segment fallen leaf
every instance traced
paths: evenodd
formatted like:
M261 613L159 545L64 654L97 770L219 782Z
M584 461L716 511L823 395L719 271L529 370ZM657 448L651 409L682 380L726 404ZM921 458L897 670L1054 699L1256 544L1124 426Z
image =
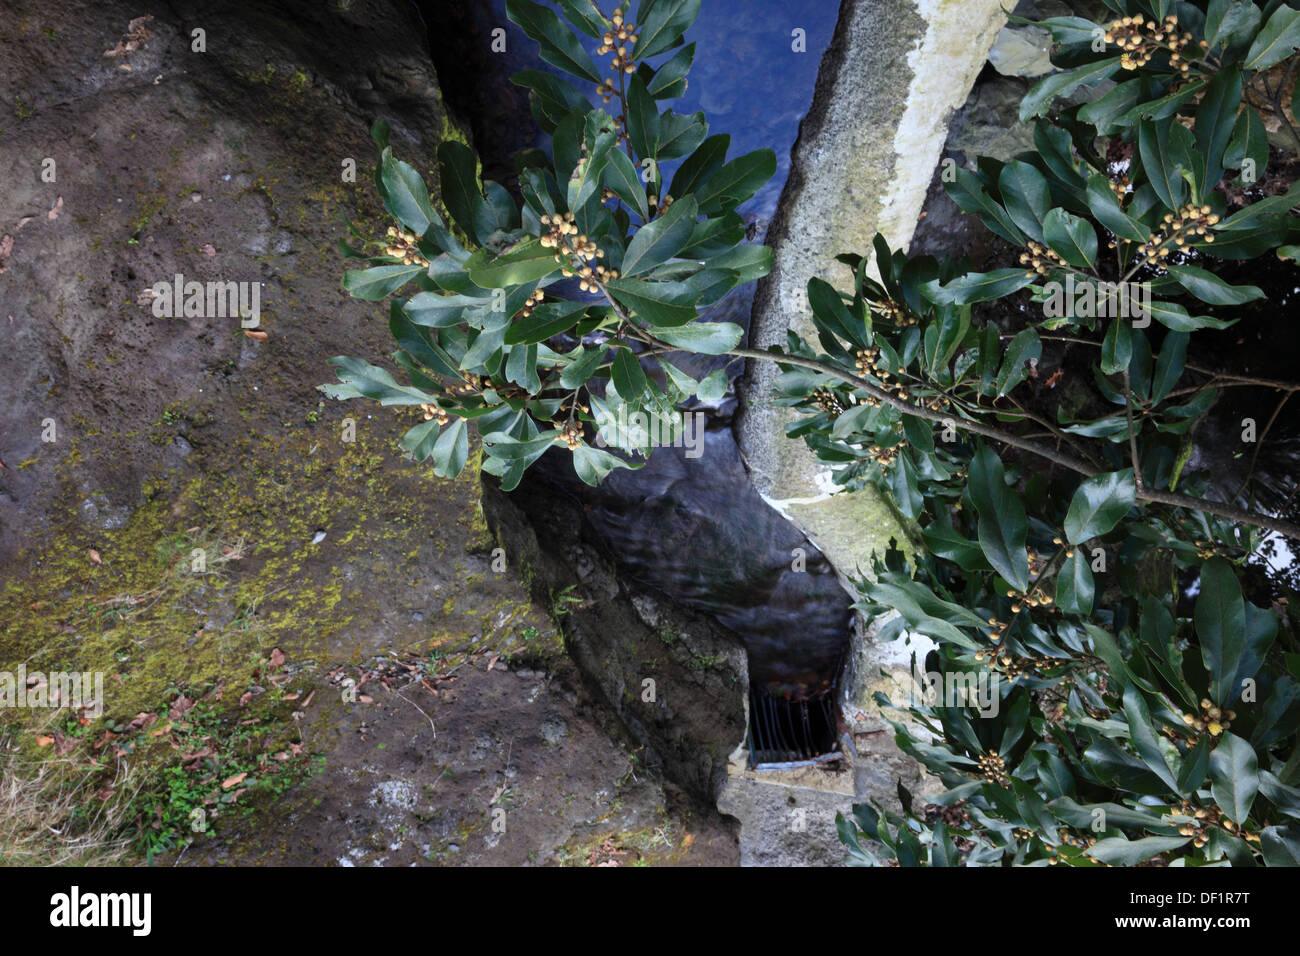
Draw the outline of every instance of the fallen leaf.
M248 773L244 772L235 775L229 778L222 783L222 788L228 790L242 782L247 777Z
M364 703L368 704L373 703L373 698L369 695L362 694L357 697L358 701Z
M34 220L35 216L25 216L20 218L17 224L15 231L19 231L28 223Z
M36 737L36 744L41 747L45 747L51 745L54 741L52 737L45 735Z
M90 548L87 552L89 558L95 565L101 565L102 563L101 557L96 549Z
M304 709L310 705L316 692L314 689L307 695L301 706Z
M172 702L169 711L169 716L173 719L179 719L193 707L195 702L187 697L183 693Z
M284 653L277 647L272 650L269 661L270 665L273 669L278 669L283 666L285 659Z
M47 214L47 218L52 221L58 218L61 209L63 205L63 200L60 195Z
M240 698L239 701L240 706L246 706L251 700L253 696L252 691L245 692Z
M214 257L217 253L216 248L209 243L203 245L202 250L204 254L210 257Z

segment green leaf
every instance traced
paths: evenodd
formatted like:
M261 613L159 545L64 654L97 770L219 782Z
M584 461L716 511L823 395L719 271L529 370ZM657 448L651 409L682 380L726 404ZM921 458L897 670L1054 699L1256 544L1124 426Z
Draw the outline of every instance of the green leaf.
M1187 196L1187 185L1174 164L1170 142L1171 119L1155 121L1143 121L1139 126L1139 151L1143 170L1161 202L1169 209L1176 211L1185 203Z
M640 76L633 75L628 83L627 94L627 128L630 145L640 159L656 158L660 137L660 117L657 104L647 91L645 83Z
M435 474L443 478L453 479L459 476L464 468L468 458L468 434L467 425L464 419L456 419L453 423L446 427L438 438L431 453L435 464Z
M1103 340L1099 366L1102 373L1108 375L1116 374L1129 367L1132 355L1131 324L1125 319L1120 318L1112 321Z
M534 307L531 314L527 316L521 316L512 320L505 334L504 344L508 345L533 344L542 342L573 327L578 322L588 306L585 302L547 302Z
M832 285L819 277L812 277L807 284L807 297L813 311L815 324L842 339L860 348L866 348L865 326L862 321L854 318L839 293Z
M638 279L607 280L604 285L620 304L648 324L663 327L681 326L695 318L697 313L694 305L699 295L683 282L651 282Z
M683 33L694 23L700 12L701 0L655 0L646 13L647 3L643 1L638 9L637 42L631 53L632 60L644 60L667 51L678 43Z
M1234 324L1234 320L1222 320L1207 316L1191 316L1183 306L1172 303L1152 301L1149 306L1151 316L1171 330L1179 332L1187 332L1202 328L1224 329Z
M426 267L417 265L385 265L362 270L345 270L342 280L342 285L353 297L368 301L378 301L395 292L416 277L426 271Z
M560 378L561 385L568 389L576 389L587 383L604 360L608 348L603 346L588 348L580 346L578 350L578 356L562 372Z
M1223 158L1223 165L1230 169L1243 170L1243 181L1245 177L1244 167L1248 158L1253 164L1252 182L1262 179L1268 163L1269 153L1269 144L1265 127L1257 111L1253 108L1247 106L1238 114L1231 138Z
M1084 851L1089 857L1114 866L1131 867L1164 853L1177 849L1187 844L1191 838L1187 837L1146 837L1131 841L1122 837L1108 837L1099 840Z
M728 382L725 370L718 369L708 375L698 383L696 394L700 401L707 404L715 404L727 394Z
M1255 39L1244 58L1242 65L1243 69L1259 71L1265 70L1287 58L1300 46L1300 10L1283 5L1275 10Z
M340 384L325 384L318 387L320 391L335 399L347 399L361 397L379 401L381 405L417 405L432 402L432 396L418 389L397 384L389 373L358 358L339 356L327 361L340 371L336 371Z
M1089 177L1086 189L1086 196L1089 208L1098 221L1119 238L1144 244L1149 237L1149 229L1125 213L1107 179L1099 174L1093 174Z
M673 203L666 212L650 223L641 227L628 245L622 261L621 273L622 277L632 277L650 270L676 255L686 244L694 229L698 210L694 198L688 196Z
M638 357L629 349L621 348L616 350L612 368L612 381L620 396L626 401L632 401L641 396L647 386L647 379Z
M1036 275L1023 268L1011 269L1000 269L985 273L969 273L958 277L941 287L937 279L922 286L926 296L936 303L945 304L966 305L999 299L1021 289L1035 281Z
M1188 265L1168 264L1167 271L1175 277L1180 285L1190 293L1210 305L1223 306L1235 306L1266 297L1262 290L1253 285L1233 286L1214 274L1198 267Z
M1080 269L1092 268L1096 261L1098 241L1091 223L1060 208L1054 208L1047 213L1043 222L1043 233L1045 242L1069 264Z
M1064 525L1067 541L1076 545L1111 531L1134 503L1136 490L1133 468L1095 476L1082 481L1073 495Z
M647 90L655 99L673 99L686 93L687 83L686 78L692 64L697 44L691 43L682 47L656 70L654 76L647 84Z
M1196 176L1199 187L1198 201L1208 195L1222 177L1224 170L1224 153L1233 132L1242 95L1242 79L1240 71L1235 67L1226 67L1218 72L1210 82L1197 108L1195 123L1195 148Z
M1042 347L1040 337L1034 328L1027 328L1018 333L1008 344L1001 368L994 383L997 397L1000 397L1010 392L1028 376L1030 362L1036 361L1041 355Z
M707 138L681 165L675 174L669 188L669 194L676 198L696 191L697 187L722 166L729 146L730 138L728 134L717 134Z
M1246 651L1246 609L1239 582L1231 564L1223 558L1213 558L1202 566L1199 592L1193 611L1203 663L1211 678L1210 695L1216 704L1222 707L1235 697L1237 690L1232 684Z
M1157 404L1165 398L1176 385L1184 369L1187 348L1190 337L1186 332L1170 332L1166 336L1156 365L1152 388L1152 403Z
M1125 662L1113 635L1101 628L1085 621L1084 628L1091 638L1096 656L1104 662L1112 678L1118 682L1127 683L1132 681L1132 675Z
M530 38L539 43L542 59L566 72L598 84L603 82L603 77L577 38L559 16L549 9L527 0L506 0L507 17L513 22L519 25Z
M539 239L530 238L489 262L470 268L468 274L473 283L483 289L503 289L542 279L559 270L560 265L556 260L555 251L542 246Z
M645 188L632 161L622 150L613 149L609 152L603 172L604 185L613 191L618 197L638 214L644 223L649 217L649 213Z
M1225 733L1214 749L1210 757L1211 792L1217 805L1239 826L1245 823L1259 789L1258 760L1255 750L1247 741L1231 733Z
M972 459L969 468L968 490L978 512L977 535L981 548L992 566L1016 590L1022 592L1028 588L1028 558L1026 550L1027 527L1024 507L1020 497L1005 484L1003 464L991 448L983 445Z
M1192 749L1184 756L1177 780L1177 789L1180 794L1186 796L1195 792L1200 786L1208 773L1211 753L1209 737L1203 735Z
M1267 866L1300 867L1300 829L1293 825L1284 827L1274 826L1267 827L1260 831L1260 848Z
M947 191L956 204L965 212L978 215L989 229L1015 246L1025 246L1026 239L1004 208L989 196L982 181L968 170L957 168L955 182L944 184Z
M703 354L724 354L737 347L744 333L740 326L726 322L695 322L676 328L651 327L649 331L658 338L682 349Z
M724 164L695 189L700 213L713 216L750 198L758 189L769 181L776 171L776 158L772 149L761 149L747 154ZM680 194L673 192L674 198Z
M441 219L433 209L430 202L428 190L418 172L409 164L392 158L390 154L381 166L381 177L384 188L386 208L408 229L417 236L422 237L430 224L442 225Z
M1066 558L1056 576L1055 604L1065 613L1087 616L1092 612L1095 591L1094 578L1089 564L1081 549L1075 549L1070 556Z
M1254 36L1262 19L1261 11L1254 3L1237 0L1211 0L1206 14L1203 38L1207 41L1208 51L1212 52L1218 47L1231 44L1242 35Z
M612 26L611 22L601 13L592 0L558 0L558 3L568 20L586 34L594 38L601 38L606 31Z
M1157 735L1152 724L1148 706L1141 692L1134 683L1124 687L1123 704L1132 742L1143 762L1154 773L1173 791L1178 791L1177 781L1160 748Z
M474 241L479 241L474 225L474 209L482 200L477 178L477 159L472 149L460 142L449 140L440 144L438 148L441 199L457 225Z
M661 128L657 156L661 161L680 158L693 152L707 136L708 124L702 111L691 114L680 115L668 109L661 117Z
M1046 179L1039 170L1025 162L1011 161L1004 166L999 175L998 183L1004 206L1015 223L1025 234L1039 242L1043 242L1043 221L1052 208L1051 192Z
M619 458L609 452L583 444L573 449L573 459L575 471L585 484L595 486L616 468L634 469L642 467L644 462L634 464Z
M1028 122L1031 118L1042 114L1054 98L1067 96L1081 85L1096 83L1114 74L1120 68L1120 57L1116 56L1072 70L1051 75L1036 83L1022 100L1019 112L1020 122Z

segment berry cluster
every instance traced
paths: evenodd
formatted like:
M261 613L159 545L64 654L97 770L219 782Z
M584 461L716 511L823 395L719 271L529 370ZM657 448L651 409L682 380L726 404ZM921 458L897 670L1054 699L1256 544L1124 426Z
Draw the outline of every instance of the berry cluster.
M1183 723L1201 733L1207 731L1213 736L1218 736L1231 727L1230 721L1236 718L1235 712L1230 710L1222 711L1208 699L1202 699L1200 703L1201 713L1200 717L1188 712L1182 715Z
M387 230L386 234L391 243L385 250L387 255L401 260L406 265L418 264L424 266L428 266L428 260L421 255L417 247L418 237L408 231L402 231L390 226Z
M1155 54L1163 49L1170 53L1170 66L1185 76L1190 71L1190 64L1183 51L1194 42L1193 34L1178 31L1178 16L1170 14L1160 24L1153 20L1146 20L1141 16L1126 16L1112 22L1104 37L1106 43L1114 43L1121 49L1121 67L1131 71L1147 65ZM1207 41L1199 41L1201 49L1207 48Z
M1163 232L1153 232L1145 243L1138 247L1138 255L1144 258L1146 265L1160 267L1174 249L1180 249L1186 245L1189 239L1194 240L1200 239L1207 243L1214 243L1214 235L1209 230L1219 222L1219 216L1213 213L1208 205L1189 204L1180 209L1177 215L1166 213L1162 221Z
M625 23L622 10L618 8L611 18L613 29L605 32L602 38L602 44L596 48L597 55L604 55L612 52L615 54L610 64L612 69L629 74L635 73L636 64L629 59L629 45L634 45L637 41L636 26L631 23ZM612 84L607 80L604 85L613 93ZM597 92L600 96L601 87L597 87Z
M1027 244L1027 252L1020 254L1019 259L1020 264L1028 266L1033 275L1047 276L1052 269L1065 266L1065 261L1056 252L1033 240L1029 240Z
M557 440L563 442L571 452L583 444L583 427L579 422L571 421L564 424L561 429L561 433Z
M997 754L980 754L977 759L980 775L985 782L1004 787L1009 787L1009 778L1006 772L1006 766L1002 757Z
M607 270L599 265L594 265L596 260L604 257L604 251L584 234L579 233L572 212L540 216L541 223L548 228L548 232L540 237L540 242L543 247L556 250L555 259L561 264L563 276L580 276L580 288L585 292L598 292L597 282L618 278L618 270Z
M887 447L876 445L869 448L867 454L882 468L888 468L893 465L897 458L899 446L895 445Z
M531 315L537 305L541 304L544 298L544 293L540 288L531 293L523 306L520 310L517 317L527 317Z
M450 419L450 415L444 410L433 404L423 403L419 407L425 421L436 419L440 425L446 425Z
M910 314L906 307L898 304L890 298L882 302L872 303L873 308L885 319L900 328L905 328L919 324L919 319Z
M812 398L819 409L824 412L835 415L841 414L845 410L846 406L836 394L827 387L816 387L812 393Z

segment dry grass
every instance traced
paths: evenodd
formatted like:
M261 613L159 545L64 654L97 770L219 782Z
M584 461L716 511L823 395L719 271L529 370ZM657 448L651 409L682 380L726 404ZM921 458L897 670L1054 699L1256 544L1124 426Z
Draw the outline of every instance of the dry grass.
M123 829L133 791L125 785L130 773L119 763L119 777L110 791L99 791L92 778L100 772L79 767L73 758L54 755L44 759L27 756L6 736L0 736L0 866L101 866L121 863L130 842ZM107 799L99 799L102 792L107 792Z

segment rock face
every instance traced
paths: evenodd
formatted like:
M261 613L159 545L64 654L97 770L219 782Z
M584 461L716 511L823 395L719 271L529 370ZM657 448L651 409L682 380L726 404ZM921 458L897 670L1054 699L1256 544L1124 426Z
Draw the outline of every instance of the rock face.
M375 155L366 130L377 115L394 122L394 148L429 161L448 125L414 11L387 2L247 4L231 10L183 0L147 20L135 4L16 0L0 23L0 102L13 114L0 123L0 232L13 238L0 291L0 460L0 558L48 527L52 509L80 509L90 527L112 528L136 505L143 481L183 462L188 446L167 436L178 404L219 394L226 411L258 414L289 397L298 423L319 398L312 388L329 376L318 359L356 346L356 321L370 310L339 290L338 213L358 214L354 202L375 203L366 172ZM189 279L259 283L263 325L272 338L261 344L240 334L238 321L158 318L142 300L143 290L178 273ZM354 182L343 181L343 160L358 164Z
M850 272L833 260L839 252L869 253L875 233L882 232L894 249L907 246L944 141L949 117L964 101L1005 18L998 0L845 0L835 37L823 60L813 107L802 125L782 203L768 236L775 250L775 267L756 292L750 340L757 349L784 342L787 329L809 337L814 333L805 292L808 279L818 275L845 288ZM738 425L739 442L757 488L810 537L844 576L870 567L870 554L905 534L888 506L870 491L837 494L828 469L817 463L803 444L783 437L788 412L764 404L779 373L772 363L752 362L740 389L745 409Z

